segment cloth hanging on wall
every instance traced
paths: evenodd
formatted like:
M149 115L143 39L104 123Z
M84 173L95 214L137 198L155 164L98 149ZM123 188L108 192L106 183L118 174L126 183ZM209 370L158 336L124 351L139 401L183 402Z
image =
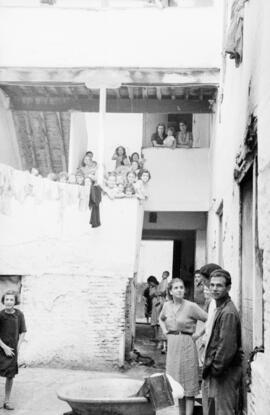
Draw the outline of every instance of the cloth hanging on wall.
M102 190L100 186L98 185L92 185L91 187L89 201L89 207L91 210L90 222L89 222L92 226L93 227L97 227L101 225L100 218L100 212L99 205L101 201L102 197Z
M231 13L231 20L227 35L227 38L225 48L225 52L229 54L231 59L235 59L235 64L237 68L242 61L243 51L243 36L244 14L244 4L247 0L235 0L232 6Z

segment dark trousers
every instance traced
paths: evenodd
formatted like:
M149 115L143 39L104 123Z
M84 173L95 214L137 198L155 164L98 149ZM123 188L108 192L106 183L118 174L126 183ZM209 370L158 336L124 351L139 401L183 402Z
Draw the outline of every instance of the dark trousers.
M237 411L239 395L239 389L241 380L242 370L240 366L229 368L222 376L218 377L213 377L209 376L203 381L202 386L202 395L203 411L203 415L236 415Z

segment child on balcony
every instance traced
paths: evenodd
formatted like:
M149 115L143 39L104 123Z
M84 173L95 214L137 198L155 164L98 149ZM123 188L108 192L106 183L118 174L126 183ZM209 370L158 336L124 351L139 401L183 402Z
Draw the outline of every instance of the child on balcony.
M129 160L126 153L126 149L122 146L118 146L115 150L114 155L113 153L112 160L116 161L115 165L115 169L116 169L121 166L128 165L129 165Z
M134 172L137 176L139 174L140 170L139 162L137 161L132 161L130 171Z
M128 184L134 185L134 184L137 180L137 176L135 172L131 171L129 171L126 176L126 181L128 186Z
M139 166L139 168L143 168L144 162L143 156L141 159L139 153L135 152L133 153L132 154L129 159L130 159L130 161L131 165L133 161L134 161L138 162Z
M125 187L123 183L119 183L118 182L116 192L116 196L114 197L118 198L122 198L125 197Z
M59 173L59 182L62 183L67 183L68 181L68 173L64 171L63 171Z
M77 171L76 176L76 184L80 185L84 185L84 177L83 173L82 173L79 171Z
M108 173L107 179L105 183L105 185L103 189L110 199L114 199L116 197L117 193L117 191L116 176L114 172L110 172L112 173Z
M124 192L126 197L131 197L135 196L135 189L133 185L134 184L128 183L125 188L125 191Z
M167 136L164 141L163 144L164 146L169 148L174 149L176 148L176 140L174 136L174 129L173 127L169 127L167 131Z
M127 158L125 158L122 163L122 164L117 167L116 168L115 170L116 174L120 174L124 176L126 176L126 175L130 170L130 166L129 159Z
M149 199L148 198L148 183L151 178L150 172L148 170L144 169L143 171L142 169L138 177L139 178L135 185L136 192L138 199L143 200Z
M97 169L97 162L93 160L93 152L91 151L87 151L84 156L78 171L83 174L84 178L85 177L90 175L92 177L93 175L93 179L95 178L95 174Z

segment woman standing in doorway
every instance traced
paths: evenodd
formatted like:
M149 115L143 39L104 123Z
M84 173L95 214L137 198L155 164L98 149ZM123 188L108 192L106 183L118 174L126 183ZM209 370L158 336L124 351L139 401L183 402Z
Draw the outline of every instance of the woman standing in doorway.
M169 301L165 303L160 314L159 322L162 330L168 341L168 346L166 364L166 372L183 386L185 393L184 398L179 401L179 407L180 415L192 415L193 413L195 396L199 393L199 368L197 350L195 342L193 338L198 320L206 322L207 318L207 313L200 308L197 304L184 299L185 289L183 280L176 278L169 283L168 289Z
M157 147L164 147L163 143L166 137L166 127L164 123L159 123L156 128L156 132L152 134L151 138L152 146Z
M177 147L186 148L191 148L193 145L193 137L192 132L188 131L187 128L187 123L184 121L180 121L179 124L179 130L176 136L176 143Z
M0 313L0 376L5 377L6 378L5 389L5 394L3 408L7 410L13 410L14 408L9 402L14 377L18 372L18 354L21 343L23 340L26 330L25 322L23 312L13 307L19 303L18 294L14 291L9 290L3 295L1 300L5 308Z

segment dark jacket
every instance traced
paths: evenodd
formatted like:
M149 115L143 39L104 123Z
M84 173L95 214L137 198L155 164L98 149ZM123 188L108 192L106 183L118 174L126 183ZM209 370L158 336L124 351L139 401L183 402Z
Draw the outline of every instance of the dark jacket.
M156 132L152 134L151 139L152 145L154 145L153 141L154 141L159 145L163 145L163 143L166 137L166 134L163 135L163 138L161 138L157 132Z
M230 367L241 366L242 362L243 354L241 343L241 325L238 311L228 295L227 295L221 305L217 308L214 322L208 344L206 349L202 375L204 379L208 376L218 377L223 375Z

